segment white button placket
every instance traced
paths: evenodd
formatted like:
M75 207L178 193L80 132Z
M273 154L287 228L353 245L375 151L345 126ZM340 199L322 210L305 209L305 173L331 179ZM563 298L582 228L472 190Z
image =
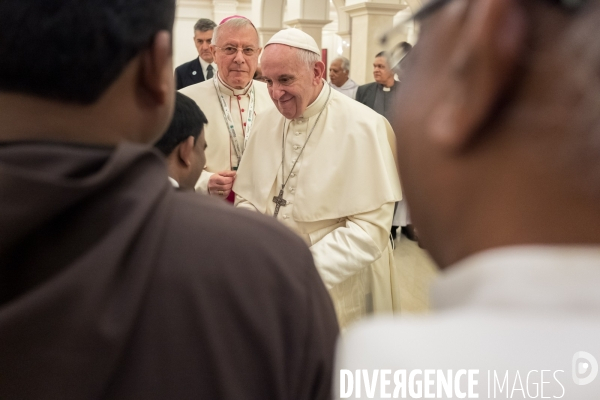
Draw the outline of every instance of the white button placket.
M307 133L308 119L298 118L300 119L293 120L290 124L286 142L286 174L285 179L290 174L284 193L284 197L287 201L287 205L283 210L282 220L284 224L289 225L295 224L292 218L293 209L295 201L295 197L299 172L301 168L302 158L300 154L305 142ZM295 163L293 170L290 170Z

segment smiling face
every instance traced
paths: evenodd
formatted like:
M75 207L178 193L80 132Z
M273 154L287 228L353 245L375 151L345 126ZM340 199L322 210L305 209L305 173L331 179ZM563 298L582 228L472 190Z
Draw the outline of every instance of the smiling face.
M198 52L200 58L208 63L213 63L213 55L211 51L210 46L212 40L213 30L203 32L196 29L194 37L194 42Z
M236 89L242 89L252 80L258 64L258 59L260 54L259 39L256 30L250 25L238 27L224 25L219 28L218 43L214 43L211 49L216 62L219 68L218 73L221 79L228 85ZM244 55L242 51L238 50L235 54L227 55L222 49L226 47L245 48L253 48L257 50L253 55L249 56Z
M262 72L268 87L269 93L279 112L288 119L297 118L303 114L306 109L318 96L322 87L322 77L325 66L321 61L317 61L311 69L298 55L299 49L280 44L272 44L266 47L261 62Z

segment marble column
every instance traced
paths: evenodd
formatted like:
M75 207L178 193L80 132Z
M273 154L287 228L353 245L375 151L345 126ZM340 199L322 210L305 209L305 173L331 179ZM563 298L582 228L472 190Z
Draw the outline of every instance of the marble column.
M228 17L234 15L238 14L237 11L238 2L235 0L213 0L213 14L215 23L219 24L223 19Z
M368 83L373 81L372 66L375 55L382 50L379 44L379 38L382 33L393 26L393 17L401 10L407 7L405 4L387 3L364 2L353 4L342 8L352 19L351 28L351 73L353 80L360 84Z

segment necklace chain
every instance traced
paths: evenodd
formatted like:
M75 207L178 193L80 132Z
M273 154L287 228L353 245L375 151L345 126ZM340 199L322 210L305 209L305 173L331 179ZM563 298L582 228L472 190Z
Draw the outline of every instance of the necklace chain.
M301 150L293 164L288 175L284 180L285 175L284 171L285 159L285 145L287 138L287 134L285 128L285 118L284 121L282 133L282 161L281 165L282 175L282 185L281 190L283 191L289 180L293 171L305 148L310 138L328 103L331 93L331 88L330 86L327 98L322 108L319 113L317 118L312 128L309 133Z

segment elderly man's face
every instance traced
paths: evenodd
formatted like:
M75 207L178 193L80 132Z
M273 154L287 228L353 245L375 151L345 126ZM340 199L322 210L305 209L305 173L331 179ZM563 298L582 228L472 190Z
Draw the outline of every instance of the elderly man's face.
M342 69L342 60L334 60L331 64L329 70L331 83L332 82L335 86L340 87L344 85L348 79L349 75L349 71Z
M280 44L273 44L266 47L262 59L261 64L263 75L268 86L269 93L279 112L290 120L302 115L308 106L314 99L315 91L321 80L322 68L320 71L317 65L312 69L298 58L298 49Z
M245 26L238 28L224 26L220 28L218 43L214 43L211 47L216 62L219 68L218 73L225 83L234 88L238 89L242 89L252 80L257 67L260 53L259 43L259 39L255 29L251 26ZM226 48L237 48L234 54L226 54ZM245 55L243 49L254 49L253 55Z
M380 84L385 84L394 77L394 73L389 66L387 61L385 57L376 57L373 66L374 68L373 73L375 81Z

